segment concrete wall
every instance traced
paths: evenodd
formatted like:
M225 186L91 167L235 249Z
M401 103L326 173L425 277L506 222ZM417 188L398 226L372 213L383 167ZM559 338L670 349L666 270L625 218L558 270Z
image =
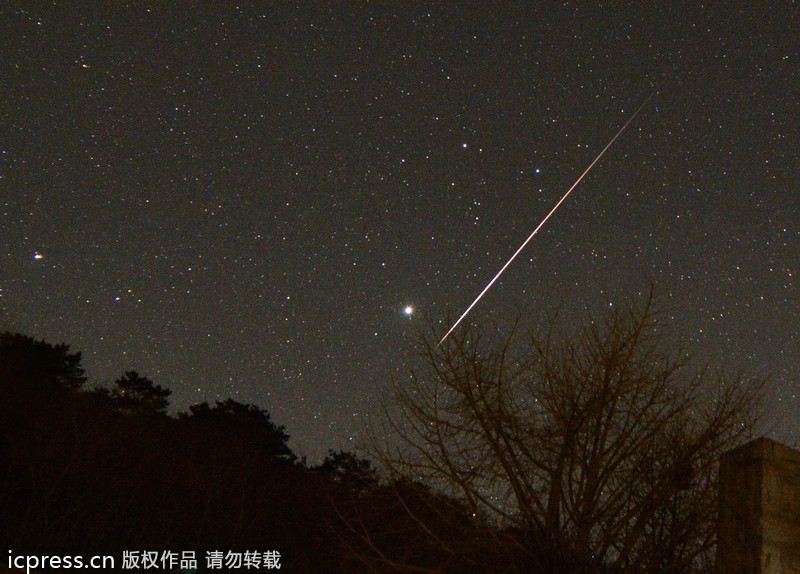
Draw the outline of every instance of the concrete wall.
M768 439L761 438L723 454L720 465L720 500L716 567L719 573L742 574L800 574L800 452Z

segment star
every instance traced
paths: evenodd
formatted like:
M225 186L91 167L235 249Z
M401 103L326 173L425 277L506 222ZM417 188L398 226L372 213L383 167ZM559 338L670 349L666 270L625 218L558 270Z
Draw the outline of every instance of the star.
M405 315L410 317L414 312L414 310L413 306L409 305L407 305L404 309L403 311Z

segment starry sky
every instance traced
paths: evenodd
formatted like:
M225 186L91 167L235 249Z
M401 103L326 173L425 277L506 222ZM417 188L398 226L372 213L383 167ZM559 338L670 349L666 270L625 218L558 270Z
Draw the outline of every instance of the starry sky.
M765 9L750 4L533 2L516 3L329 2L24 2L6 2L0 10L3 54L0 64L0 299L3 327L80 350L91 383L105 385L130 368L173 390L174 408L228 397L265 407L292 437L290 447L311 459L358 444L388 382L407 376L407 355L425 316L446 329L445 316L460 314L643 101L651 101L479 304L484 314L524 308L534 323L558 308L568 318L622 303L655 284L671 310L671 321L690 349L709 362L771 375L768 402L772 438L793 444L800 438L800 47L800 4L786 1Z

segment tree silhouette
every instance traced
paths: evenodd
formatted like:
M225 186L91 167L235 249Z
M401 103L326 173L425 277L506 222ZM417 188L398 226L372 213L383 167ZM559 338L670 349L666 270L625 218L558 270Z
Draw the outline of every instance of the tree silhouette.
M313 470L334 483L344 486L349 489L355 494L359 494L378 484L379 477L370 460L358 456L351 452L330 450L320 466L316 466Z
M0 497L3 510L0 520L0 534L10 547L19 548L50 545L65 539L80 528L83 510L69 490L82 472L85 463L98 464L95 436L100 435L83 424L88 421L93 428L99 428L106 423L99 400L79 391L85 382L80 353L70 353L67 345L52 345L21 334L3 333L0 337ZM109 431L107 426L102 430L108 437Z
M285 427L276 425L272 421L267 411L254 405L240 403L229 398L222 402L218 401L212 408L207 402L191 406L188 413L179 414L179 420L196 425L206 425L212 427L228 436L235 437L246 442L253 447L275 459L293 461L297 458L286 443L290 437L284 431Z
M97 394L107 398L118 411L130 414L142 415L147 414L166 414L166 410L169 405L168 397L172 394L171 390L163 388L148 378L140 375L135 371L127 371L123 376L117 379L111 389L99 388L94 390Z
M437 332L420 341L422 366L395 388L386 412L385 440L377 442L375 458L395 476L421 481L462 502L491 536L487 555L501 553L497 571L570 572L690 572L711 559L715 533L717 460L720 454L750 436L757 421L762 381L696 369L681 348L670 350L661 334L651 295L643 305L611 310L599 318L591 318L575 336L556 337L554 325L544 337L521 328L519 318L504 329L462 326L441 346ZM419 518L421 529L437 535Z
M342 485L299 464L287 444L289 437L263 409L231 400L195 406L176 420L164 413L169 391L130 370L109 389L79 390L84 381L79 354L71 354L66 345L53 346L24 335L0 334L0 546L14 549L17 554L107 554L133 548L196 549L201 557L206 549L273 549L281 551L283 569L295 572L339 573L339 548L329 529L333 513L325 485Z
M34 384L45 385L56 384L68 389L79 390L86 381L81 363L81 353L70 353L68 344L52 345L18 333L2 332L0 336L0 381L12 379L18 380L24 379Z

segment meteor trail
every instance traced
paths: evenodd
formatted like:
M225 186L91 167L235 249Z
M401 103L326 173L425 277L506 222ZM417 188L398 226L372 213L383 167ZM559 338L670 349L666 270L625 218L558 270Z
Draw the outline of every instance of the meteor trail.
M625 130L649 101L654 94L651 94L639 107L603 149L551 210L486 286L442 338L437 345L441 345L444 341L454 330L484 295L547 221L566 199L569 195L616 140Z

